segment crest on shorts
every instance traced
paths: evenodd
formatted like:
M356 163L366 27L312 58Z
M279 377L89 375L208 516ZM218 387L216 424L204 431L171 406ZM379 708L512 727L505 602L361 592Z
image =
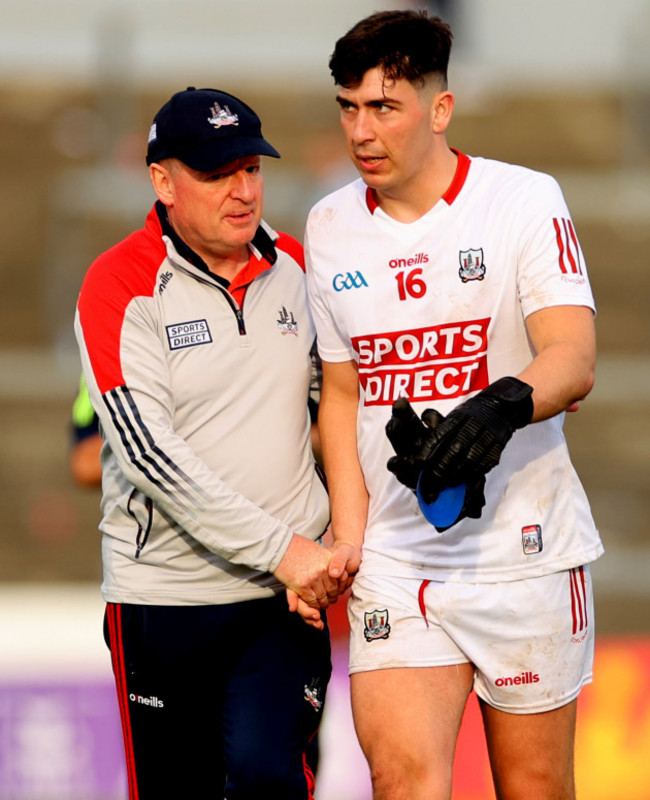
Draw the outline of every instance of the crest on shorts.
M483 248L478 249L471 249L459 252L459 260L460 264L459 275L463 283L473 280L483 280L486 270L484 259Z
M318 711L322 708L323 702L322 696L323 692L320 679L318 678L313 678L309 684L304 686L304 697L315 710Z
M526 555L539 553L543 550L542 530L540 525L530 525L522 528L522 541L523 551Z
M388 623L388 612L386 608L383 610L376 610L364 613L364 623L365 621L364 633L365 639L369 642L378 639L387 639L390 633L390 626Z

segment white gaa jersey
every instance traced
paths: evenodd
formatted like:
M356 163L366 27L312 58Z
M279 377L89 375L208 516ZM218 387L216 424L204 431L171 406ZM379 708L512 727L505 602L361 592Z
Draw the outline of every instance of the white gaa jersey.
M583 256L563 195L553 178L521 167L460 154L456 176L444 197L423 217L406 225L384 214L361 179L325 197L309 213L306 235L306 257L311 307L315 319L320 356L328 362L357 361L359 370L358 452L370 498L362 569L365 574L389 574L445 580L491 582L541 575L588 563L604 552L585 494L571 462L562 430L564 414L517 431L504 450L500 464L487 475L485 506L480 520L463 520L441 535L422 516L415 497L384 466L394 452L384 432L395 398L408 396L418 415L431 406L446 415L453 407L500 377L518 374L534 357L524 323L529 314L551 306L570 305L594 307Z

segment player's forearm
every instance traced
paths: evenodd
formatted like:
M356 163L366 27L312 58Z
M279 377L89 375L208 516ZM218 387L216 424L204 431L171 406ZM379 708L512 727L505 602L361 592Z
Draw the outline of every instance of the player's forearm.
M332 514L332 533L335 542L345 541L358 547L362 544L367 517L368 495L357 454L356 425L358 398L358 391L345 393L328 385L325 378L319 414L319 427L325 468L328 484Z
M533 387L534 412L532 422L542 421L566 410L575 402L585 398L593 387L594 373L593 364L580 353L576 353L572 347L557 344L544 351L518 377Z

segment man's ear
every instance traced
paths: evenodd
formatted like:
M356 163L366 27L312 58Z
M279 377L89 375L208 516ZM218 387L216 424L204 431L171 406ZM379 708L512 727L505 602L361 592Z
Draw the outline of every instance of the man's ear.
M450 91L444 91L436 94L432 108L432 129L434 133L444 133L449 125L455 103L455 97Z
M173 205L173 181L169 168L159 163L152 163L149 167L150 178L155 192L158 198L164 205L169 206Z

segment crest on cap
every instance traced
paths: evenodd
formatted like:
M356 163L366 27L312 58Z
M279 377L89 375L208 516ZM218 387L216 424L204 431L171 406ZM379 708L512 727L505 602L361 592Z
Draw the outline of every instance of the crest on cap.
M227 105L222 108L218 102L215 102L210 110L211 114L207 121L216 128L229 125L239 125L239 120L238 115L232 113Z

